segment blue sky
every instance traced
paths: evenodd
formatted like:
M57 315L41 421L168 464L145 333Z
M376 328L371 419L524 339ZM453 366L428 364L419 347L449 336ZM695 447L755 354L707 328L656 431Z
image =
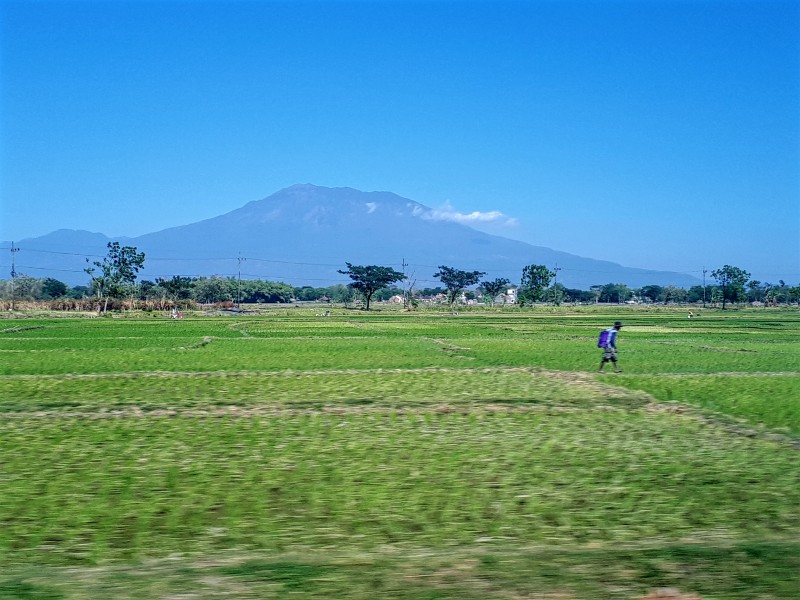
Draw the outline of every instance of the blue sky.
M732 263L769 282L800 283L800 4L794 1L468 1L162 2L0 1L0 127L0 240L18 240L65 228L133 236L222 214L296 183L391 191L439 210L440 215L507 237L628 266L695 272Z

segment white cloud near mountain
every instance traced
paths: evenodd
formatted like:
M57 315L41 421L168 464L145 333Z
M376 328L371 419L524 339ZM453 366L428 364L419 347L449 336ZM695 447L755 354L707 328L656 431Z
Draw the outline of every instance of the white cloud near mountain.
M440 221L450 221L470 226L490 224L508 227L516 226L518 223L517 219L506 215L500 211L495 210L489 211L475 211L468 213L463 213L456 210L449 202L445 202L440 208L429 209L418 205L414 205L412 211L413 215L427 220Z

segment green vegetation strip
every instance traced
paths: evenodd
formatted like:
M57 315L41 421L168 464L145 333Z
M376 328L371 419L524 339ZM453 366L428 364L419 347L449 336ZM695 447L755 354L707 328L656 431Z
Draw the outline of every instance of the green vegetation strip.
M360 598L639 598L655 588L669 586L711 598L795 598L800 582L800 453L791 445L800 435L800 313L792 311L705 312L699 320L660 307L606 312L593 308L459 314L344 313L325 320L286 308L255 318L32 319L3 331L0 347L0 598L337 597ZM597 374L596 332L621 316L626 325L620 337L622 375Z
M207 373L191 374L157 373L113 376L41 377L20 376L0 378L0 412L70 411L85 412L109 411L132 408L147 412L160 410L211 409L218 407L260 408L265 409L364 406L388 407L501 403L508 405L569 406L592 406L601 402L620 407L644 406L649 400L648 396L597 383L592 378L534 371L529 369L437 369L408 370L336 371L261 373Z
M110 597L120 600L176 598L214 599L223 597L280 599L291 596L315 599L344 598L367 600L378 598L457 600L502 599L532 597L559 598L625 600L642 597L654 589L669 588L699 594L703 597L748 600L754 598L795 599L800 582L800 543L742 543L730 544L680 543L656 547L615 546L585 547L498 548L496 544L471 551L458 550L436 551L419 547L402 553L395 549L366 553L345 553L332 549L320 553L242 554L199 559L177 557L138 564L83 568L21 567L7 569L0 577L0 600L38 599L92 599Z
M710 376L687 376L681 377L659 376L621 376L614 379L614 383L630 389L643 391L660 400L691 405L718 414L731 416L744 423L800 437L800 374L787 374L767 376L756 376L749 374L722 374Z
M0 562L32 560L53 564L168 555L172 552L209 552L234 547L275 551L340 544L366 548L405 543L438 547L496 541L521 543L629 542L634 540L729 539L769 538L790 535L800 527L800 453L778 453L774 445L729 435L678 415L614 412L568 413L511 413L476 411L469 414L307 415L272 418L220 418L6 421L0 429L3 498L0 510Z

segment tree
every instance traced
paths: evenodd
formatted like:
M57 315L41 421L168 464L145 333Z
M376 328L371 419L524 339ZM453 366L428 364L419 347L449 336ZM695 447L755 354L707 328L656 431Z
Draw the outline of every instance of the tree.
M340 284L335 285L327 288L325 294L334 302L340 302L346 307L353 301L355 293L353 288Z
M67 297L74 299L79 299L88 298L91 293L91 288L88 286L74 286L67 292Z
M609 303L613 302L620 303L624 302L630 298L632 294L632 292L627 285L620 283L609 283L601 287L599 301Z
M35 300L42 297L42 280L38 279L22 274L18 274L10 280L10 296L12 300Z
M209 304L233 300L235 288L235 284L231 278L226 278L216 275L208 278L204 277L199 278L195 281L193 291L196 301Z
M738 267L725 264L722 268L713 270L711 275L721 287L722 307L724 311L727 300L735 301L744 295L744 289L746 284L750 277L750 273Z
M173 301L190 299L192 295L195 279L191 277L184 277L175 275L169 280L161 278L156 278L156 284L166 292Z
M550 288L550 292L553 304L556 306L560 306L562 301L567 297L566 290L565 286L560 283L554 283L554 285Z
M527 303L532 304L543 299L545 291L549 286L551 281L555 276L555 272L542 265L533 265L528 265L523 268L520 286L518 294L518 300L521 306Z
M351 263L346 262L347 270L338 270L340 274L348 275L354 282L347 285L352 289L359 291L365 297L365 310L369 310L370 302L373 295L376 291L396 282L406 279L404 274L389 267L371 265L365 266L352 265Z
M51 278L46 278L42 283L42 294L44 299L52 299L59 298L66 295L68 290L68 286L59 280Z
M763 291L761 286L762 282L758 280L752 280L747 283L747 287L750 289L750 293L747 298L752 301L757 301L761 300L762 295Z
M572 288L565 288L563 293L565 298L572 302L579 302L586 303L590 302L595 301L595 297L593 292L589 291Z
M676 303L685 302L687 297L687 293L685 289L672 285L668 285L663 288L664 304L667 304L671 302Z
M496 296L506 291L510 282L507 278L497 278L491 281L486 280L481 282L480 287L485 295L489 297L491 306L494 306Z
M703 301L705 296L705 290L703 286L699 285L691 286L687 292L687 302L697 303Z
M290 302L293 295L293 288L289 285L285 283L268 281L255 279L251 280L242 281L241 294L242 301L246 303L286 303Z
M452 306L460 292L469 286L477 284L485 273L478 271L465 271L446 266L440 265L438 272L433 275L435 278L439 279L446 288L447 300L449 305Z
M145 253L137 251L136 247L128 246L121 247L119 242L110 242L106 245L108 249L107 256L101 261L92 261L93 266L83 269L90 277L94 288L98 296L98 313L101 309L101 303L106 299L101 311L106 312L109 296L118 295L126 286L134 283L139 270L144 267ZM99 274L96 269L100 269Z
M408 309L410 305L414 309L416 305L412 303L413 295L416 284L415 272L413 270L410 275L407 277L406 282L402 289L403 307L404 309Z
M656 285L646 285L640 289L640 294L642 298L648 299L651 303L655 303L663 298L663 287Z
M423 297L431 298L436 296L440 294L445 294L447 289L440 287L436 287L434 288L424 288L419 290L419 294Z

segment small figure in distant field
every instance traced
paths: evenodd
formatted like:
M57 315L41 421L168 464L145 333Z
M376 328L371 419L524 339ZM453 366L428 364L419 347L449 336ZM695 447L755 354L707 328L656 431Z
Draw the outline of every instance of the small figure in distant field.
M616 321L614 326L602 331L598 340L598 347L603 348L603 356L599 368L599 372L602 372L604 367L607 362L613 362L614 366L615 372L622 372L618 365L617 349L616 340L618 332L622 327L621 321Z
M692 311L689 311L688 316L687 318L690 319L694 317L694 315Z
M177 319L178 317L178 312L176 308L172 308L171 313L171 318L173 319Z

